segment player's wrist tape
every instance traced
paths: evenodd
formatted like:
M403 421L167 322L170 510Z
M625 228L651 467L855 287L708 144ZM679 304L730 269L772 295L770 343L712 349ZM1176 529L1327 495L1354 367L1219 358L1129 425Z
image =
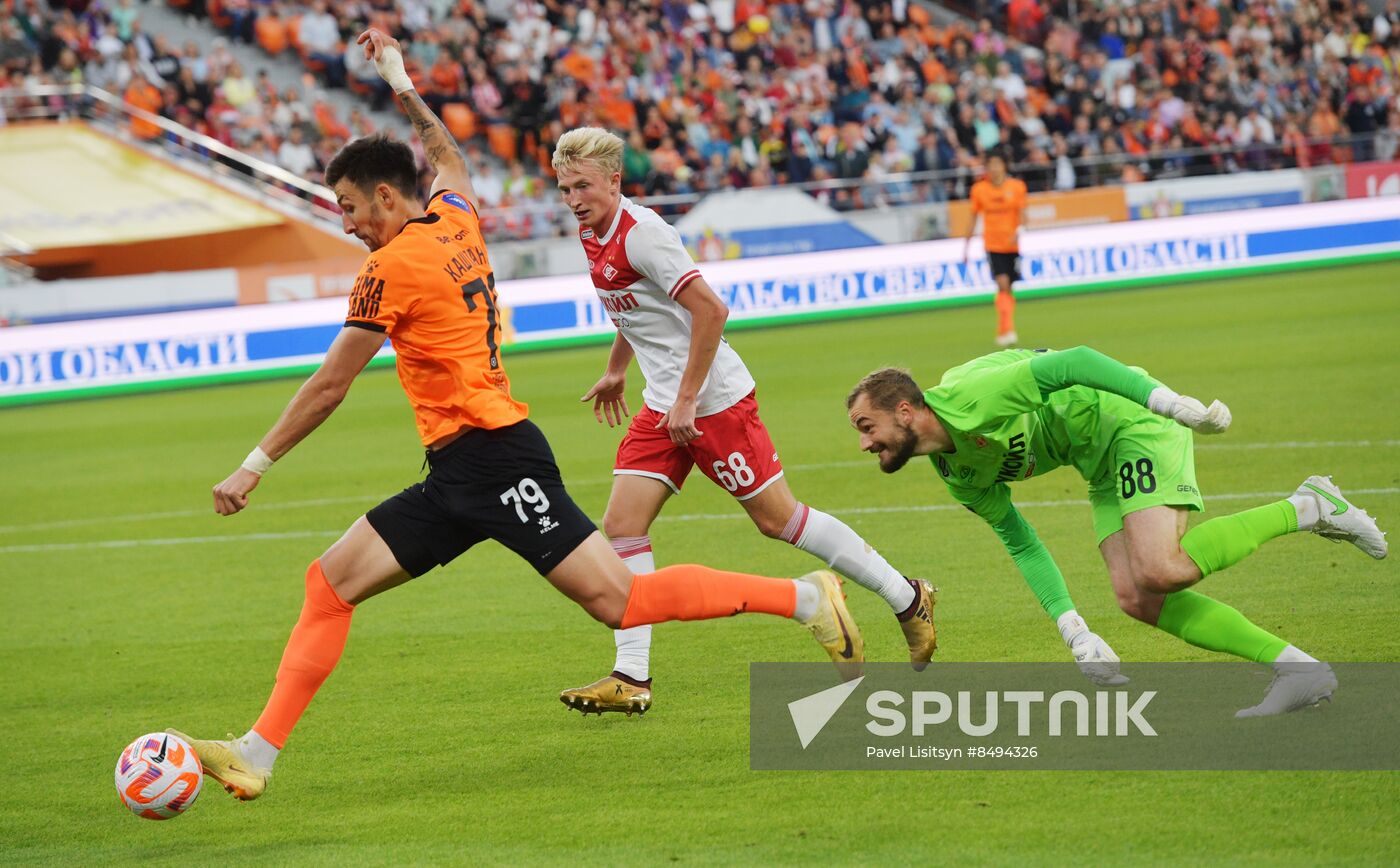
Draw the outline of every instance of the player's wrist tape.
M273 466L274 460L270 457L258 446L252 450L242 464L242 468L260 476Z
M1173 390L1164 386L1159 386L1150 392L1146 406L1149 410L1159 415L1172 417L1174 408L1181 396Z
M1072 646L1074 639L1089 632L1087 625L1082 618L1078 615L1076 610L1071 609L1060 615L1057 619L1056 624L1067 646Z
M401 53L398 49L391 47L386 47L381 50L379 58L374 61L380 75L397 95L414 89L414 84L406 72Z

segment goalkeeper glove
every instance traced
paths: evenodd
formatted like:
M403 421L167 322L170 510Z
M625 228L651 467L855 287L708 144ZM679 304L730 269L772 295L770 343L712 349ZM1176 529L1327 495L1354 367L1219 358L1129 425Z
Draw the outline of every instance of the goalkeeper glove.
M1057 625L1064 640L1082 673L1094 683L1102 686L1126 684L1129 679L1120 673L1120 660L1107 642L1089 629L1084 621L1073 609L1061 615L1057 621Z
M1156 414L1173 419L1179 423L1200 433L1207 434L1223 433L1230 425L1232 418L1228 406L1216 399L1208 408L1195 398L1181 395L1163 385L1154 389L1149 395L1147 408Z

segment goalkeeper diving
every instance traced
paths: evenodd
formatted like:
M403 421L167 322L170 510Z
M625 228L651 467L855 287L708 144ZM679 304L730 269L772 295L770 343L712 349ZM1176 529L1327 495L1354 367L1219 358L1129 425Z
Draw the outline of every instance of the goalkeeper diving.
M1124 683L1116 653L1078 616L1058 565L1013 503L1009 484L1070 465L1087 481L1096 539L1122 611L1198 647L1274 666L1275 678L1261 703L1237 712L1241 718L1284 713L1328 699L1338 684L1332 668L1251 622L1240 611L1190 589L1204 578L1241 561L1269 539L1305 530L1337 542L1348 541L1376 560L1387 556L1387 540L1369 515L1346 498L1327 476L1310 476L1287 499L1203 522L1187 532L1187 513L1204 508L1195 475L1192 432L1217 435L1230 427L1230 411L1218 400L1209 405L1177 393L1142 371L1083 346L1063 351L1008 350L981 357L946 371L938 385L923 391L907 371L889 367L869 374L848 394L847 409L863 450L877 454L882 471L893 474L916 455L928 455L954 499L986 521L1004 545L1086 675L1099 684Z

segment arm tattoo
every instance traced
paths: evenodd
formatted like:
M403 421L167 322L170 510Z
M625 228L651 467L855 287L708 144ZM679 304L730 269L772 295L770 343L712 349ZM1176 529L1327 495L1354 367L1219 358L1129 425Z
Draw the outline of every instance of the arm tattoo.
M435 170L441 171L446 163L450 169L466 162L455 142L443 124L426 105L416 91L409 90L398 95L403 106L419 137L423 144L426 157Z

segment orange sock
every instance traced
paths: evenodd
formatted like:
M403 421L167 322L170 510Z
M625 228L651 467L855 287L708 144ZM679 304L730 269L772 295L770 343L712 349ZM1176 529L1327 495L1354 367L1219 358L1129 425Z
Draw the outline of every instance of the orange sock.
M327 581L318 559L311 564L306 573L306 595L302 611L289 639L279 667L273 692L253 729L275 747L280 749L321 685L337 664L346 642L354 607L341 599Z
M674 565L652 573L635 575L621 625L625 629L635 626L673 620L703 620L736 615L743 612L755 612L792 617L796 606L796 587L791 580L775 579L717 570L697 565Z
M998 314L998 336L1015 330L1014 323L1015 298L1013 293L999 291L995 298L995 304Z

